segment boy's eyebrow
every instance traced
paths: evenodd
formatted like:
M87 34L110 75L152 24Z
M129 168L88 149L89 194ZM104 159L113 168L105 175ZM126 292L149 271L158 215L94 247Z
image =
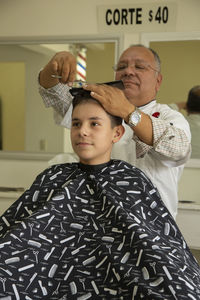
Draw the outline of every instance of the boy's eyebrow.
M103 120L103 118L99 117L90 117L89 120ZM81 120L79 118L72 118L72 122L73 121Z

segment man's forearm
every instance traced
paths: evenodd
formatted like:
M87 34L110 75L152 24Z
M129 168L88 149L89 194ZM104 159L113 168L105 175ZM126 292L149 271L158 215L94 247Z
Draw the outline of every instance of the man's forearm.
M136 142L137 148L137 157L139 158L152 149L157 153L162 156L168 160L175 161L185 160L186 162L189 157L190 153L190 138L186 135L185 131L181 129L167 124L164 120L160 120L152 119L153 129L153 146L149 146L144 143L135 136L134 139Z

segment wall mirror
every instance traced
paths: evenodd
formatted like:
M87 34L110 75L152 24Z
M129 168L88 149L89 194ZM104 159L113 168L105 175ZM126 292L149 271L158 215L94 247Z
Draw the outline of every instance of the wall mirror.
M141 43L152 48L157 51L161 59L162 70L161 71L163 75L163 81L160 90L158 94L157 100L162 103L169 103L182 101L186 101L189 89L195 85L199 84L199 66L198 62L200 58L200 33L196 32L192 33L168 32L166 33L145 33L141 35Z
M161 59L162 67L163 81L157 98L160 103L171 103L185 101L187 100L188 92L193 86L200 84L199 75L200 48L200 33L196 32L192 33L162 33L152 34L154 33L142 34L141 43L151 47L157 51ZM190 159L187 163L179 183L179 200L188 201L192 203L200 204L198 183L200 171L200 156L199 159ZM180 111L184 114L185 114L185 111Z
M200 84L199 77L199 64L197 63L200 59L200 40L188 40L186 41L159 41L151 42L150 45L154 50L158 52L161 59L162 67L163 81L157 98L159 102L164 103L168 103L186 101L188 94L189 90L194 86Z
M48 43L35 42L3 43L0 42L0 136L0 153L7 152L56 153L60 153L68 151L71 149L69 145L70 141L68 134L68 130L55 124L52 109L45 108L38 90L38 84L37 80L39 71L50 59L57 51L69 51L77 55L78 49L83 48L86 50L86 80L89 82L101 82L114 80L114 76L112 67L115 63L117 53L119 44L117 39L104 40L100 40L72 41Z

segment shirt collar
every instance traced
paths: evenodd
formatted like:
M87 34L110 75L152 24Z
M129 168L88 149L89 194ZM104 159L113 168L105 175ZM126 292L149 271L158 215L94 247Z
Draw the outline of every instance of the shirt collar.
M148 107L149 108L153 106L154 106L155 102L156 104L156 99L154 99L152 100L146 104L139 106L137 107L142 110L144 109L142 108L147 108Z

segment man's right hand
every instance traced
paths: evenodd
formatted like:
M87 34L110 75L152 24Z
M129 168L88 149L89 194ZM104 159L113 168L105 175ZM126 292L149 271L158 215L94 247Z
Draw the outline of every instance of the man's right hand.
M71 53L66 51L62 51L55 54L55 55L48 63L40 73L39 78L39 84L45 88L49 88L54 86L60 82L65 83L69 82L73 82L75 80L76 70L76 59ZM62 78L53 78L52 75L55 75L62 76Z

